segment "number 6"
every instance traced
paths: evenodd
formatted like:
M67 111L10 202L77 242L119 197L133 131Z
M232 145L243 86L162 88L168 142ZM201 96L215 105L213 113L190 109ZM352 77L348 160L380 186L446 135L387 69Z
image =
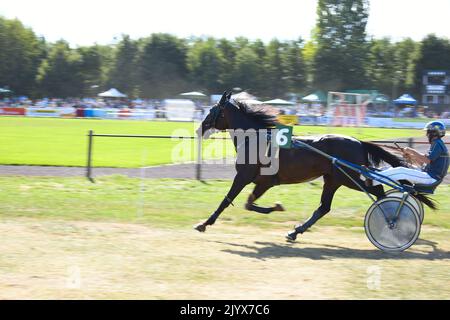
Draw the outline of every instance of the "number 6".
M276 135L276 141L279 146L283 146L287 144L288 143L288 139L286 135L287 134L289 133L289 129L285 128L283 128L278 131Z

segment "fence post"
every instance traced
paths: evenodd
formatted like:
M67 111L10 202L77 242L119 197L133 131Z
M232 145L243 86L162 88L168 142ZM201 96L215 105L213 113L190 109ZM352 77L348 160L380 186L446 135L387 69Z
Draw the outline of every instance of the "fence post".
M86 176L89 181L94 182L94 180L91 176L92 168L92 156L93 138L93 130L89 130L88 137L88 148L87 161L86 172Z
M201 175L202 157L202 135L203 134L199 133L197 135L197 150L196 161L196 179L200 181L201 179Z
M411 136L411 138L408 138L408 147L413 148L414 146L414 140Z

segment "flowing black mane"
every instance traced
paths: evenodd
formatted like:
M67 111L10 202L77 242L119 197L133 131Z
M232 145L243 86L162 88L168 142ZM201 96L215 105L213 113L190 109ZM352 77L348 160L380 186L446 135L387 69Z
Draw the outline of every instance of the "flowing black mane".
M262 125L267 128L277 126L278 122L276 118L276 112L272 108L266 107L261 107L251 106L241 101L234 101L234 104L238 107L240 111L249 116L256 121Z

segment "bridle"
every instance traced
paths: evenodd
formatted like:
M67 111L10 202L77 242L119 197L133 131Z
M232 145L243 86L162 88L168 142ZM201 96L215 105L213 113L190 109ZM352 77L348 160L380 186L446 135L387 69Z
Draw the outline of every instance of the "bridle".
M224 111L223 113L224 107L224 106L219 105L215 105L210 111L211 117L210 126L211 128L215 128L216 127L216 123L219 117L224 117Z

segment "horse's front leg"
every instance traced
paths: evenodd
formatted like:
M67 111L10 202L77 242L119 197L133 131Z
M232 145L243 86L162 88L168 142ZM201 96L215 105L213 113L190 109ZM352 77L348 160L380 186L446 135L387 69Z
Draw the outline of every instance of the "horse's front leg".
M264 214L268 214L274 211L285 211L284 207L279 203L276 203L274 207L270 207L268 208L257 206L254 202L259 198L269 189L273 186L273 183L269 183L269 181L263 181L265 182L257 183L252 193L249 195L245 208L250 211L253 211Z
M206 226L214 224L216 220L220 215L230 204L242 190L246 185L250 183L252 179L248 175L244 173L238 172L234 179L233 183L228 193L215 212L204 222L199 224L194 227L197 231L203 232L206 230Z

